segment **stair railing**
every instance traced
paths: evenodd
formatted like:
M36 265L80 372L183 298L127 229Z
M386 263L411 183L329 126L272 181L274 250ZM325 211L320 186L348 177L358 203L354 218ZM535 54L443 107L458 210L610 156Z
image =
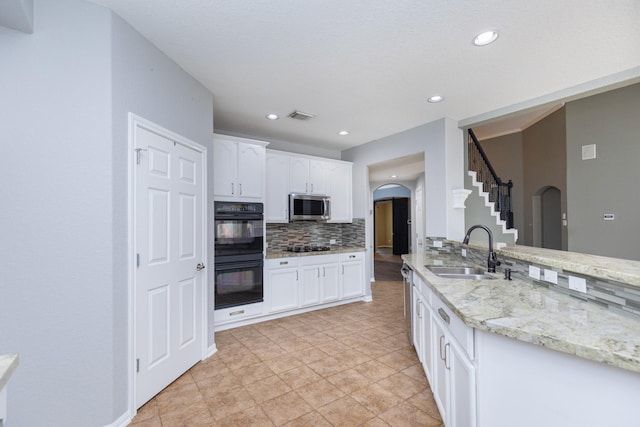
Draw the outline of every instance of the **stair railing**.
M495 171L472 129L468 129L468 167L470 171L475 171L477 175L477 180L483 183L483 190L489 194L489 200L494 203L496 209L500 214L500 219L505 221L508 229L514 228L513 220L512 201L512 190L513 184L511 180L506 183L504 183Z

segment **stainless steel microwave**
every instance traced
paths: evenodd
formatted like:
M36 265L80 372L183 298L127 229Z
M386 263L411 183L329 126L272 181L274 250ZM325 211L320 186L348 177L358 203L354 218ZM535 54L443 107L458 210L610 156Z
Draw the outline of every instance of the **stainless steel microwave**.
M300 194L295 194L293 193L289 195L289 221L294 221L303 220L323 222L330 220L331 216L331 202L329 196L324 196Z

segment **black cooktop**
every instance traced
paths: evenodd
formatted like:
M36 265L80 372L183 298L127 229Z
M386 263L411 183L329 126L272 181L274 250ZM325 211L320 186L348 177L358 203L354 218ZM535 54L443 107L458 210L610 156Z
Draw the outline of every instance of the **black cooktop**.
M331 250L331 246L290 246L286 248L286 251L291 252L310 252L327 251Z

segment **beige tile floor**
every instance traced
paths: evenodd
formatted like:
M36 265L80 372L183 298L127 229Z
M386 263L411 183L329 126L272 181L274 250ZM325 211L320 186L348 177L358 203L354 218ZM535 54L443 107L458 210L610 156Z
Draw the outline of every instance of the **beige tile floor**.
M279 319L216 333L217 354L197 364L141 408L131 424L136 427L177 426L422 426L443 426L428 384L416 355L404 331L402 282L377 282L372 284L373 302L360 302Z

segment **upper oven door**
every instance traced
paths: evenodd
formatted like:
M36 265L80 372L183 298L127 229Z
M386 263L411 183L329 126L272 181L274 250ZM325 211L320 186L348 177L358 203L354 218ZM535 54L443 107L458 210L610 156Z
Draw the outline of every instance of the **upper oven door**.
M224 215L215 217L215 253L216 257L221 256L249 254L263 253L263 218L255 216L249 216L242 218Z

